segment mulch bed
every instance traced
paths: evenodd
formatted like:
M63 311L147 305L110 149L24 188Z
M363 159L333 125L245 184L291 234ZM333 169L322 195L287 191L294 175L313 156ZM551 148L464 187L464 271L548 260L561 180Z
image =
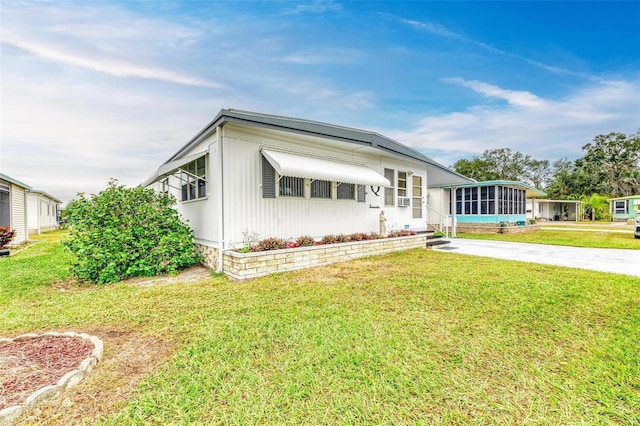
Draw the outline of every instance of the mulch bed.
M39 336L23 340L0 343L0 410L11 406L23 404L32 393L47 385L54 385L67 373L74 370L92 353L94 346L92 342L81 337L61 336Z

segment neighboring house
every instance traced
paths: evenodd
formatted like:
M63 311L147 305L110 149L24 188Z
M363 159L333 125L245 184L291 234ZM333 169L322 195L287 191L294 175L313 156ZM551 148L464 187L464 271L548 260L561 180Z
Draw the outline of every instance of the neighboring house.
M634 219L640 216L640 195L634 195L625 197L611 198L609 201L612 220L623 220Z
M43 191L37 190L30 190L27 194L27 216L28 230L30 234L39 234L42 232L58 229L59 225L61 200L54 197Z
M576 200L560 200L538 199L533 199L527 201L527 214L529 218L538 220L561 221L577 221L581 220L583 213L583 205L582 201Z
M255 233L262 239L268 237L291 238L307 235L317 238L330 234L350 234L356 232L379 232L379 214L384 210L388 230L401 229L426 230L429 212L426 198L427 188L468 183L472 181L412 149L377 133L307 120L228 109L223 109L208 125L164 163L142 185L173 194L178 200L178 210L194 230L196 247L204 254L208 266L222 272L223 251L243 246L248 236Z
M16 231L16 234L12 241L12 245L20 244L28 239L27 216L27 193L31 187L19 181L1 173L0 174L0 227L8 226Z
M481 228L485 229L497 227L506 223L524 226L527 222L527 198L547 195L542 191L519 181L509 181L498 180L454 185L444 185L429 191L429 198L436 214L432 215L431 225L439 229L451 228L454 236L457 229L461 232L473 232Z

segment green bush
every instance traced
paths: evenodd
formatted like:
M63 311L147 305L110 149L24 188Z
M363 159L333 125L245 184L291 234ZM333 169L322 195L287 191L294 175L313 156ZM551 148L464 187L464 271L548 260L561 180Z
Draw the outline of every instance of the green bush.
M111 180L106 189L88 199L81 193L66 209L70 230L70 237L64 244L75 257L71 272L79 279L97 283L115 282L136 276L152 276L164 273L173 273L199 262L201 258L194 248L192 230L182 222L176 210L172 208L175 204L175 199L169 195L157 193L151 189L139 188L127 188L117 184L116 180Z

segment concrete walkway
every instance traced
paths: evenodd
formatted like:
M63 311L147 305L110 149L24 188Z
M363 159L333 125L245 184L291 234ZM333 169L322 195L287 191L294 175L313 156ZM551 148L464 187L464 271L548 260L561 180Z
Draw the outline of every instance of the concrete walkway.
M523 243L452 238L450 246L437 250L455 253L497 258L569 267L630 275L640 277L640 250L618 249L585 248Z

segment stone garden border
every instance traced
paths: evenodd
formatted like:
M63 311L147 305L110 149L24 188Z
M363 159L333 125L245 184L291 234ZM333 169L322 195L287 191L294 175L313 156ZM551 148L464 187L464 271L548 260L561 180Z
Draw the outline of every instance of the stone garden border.
M90 373L95 365L102 360L103 354L103 344L102 340L95 336L91 336L85 333L65 332L61 333L57 332L48 332L41 334L29 333L20 335L14 338L0 338L0 344L7 342L20 341L39 337L52 336L79 337L83 339L88 340L93 344L94 348L90 355L80 363L77 369L69 372L59 379L55 385L44 386L33 393L27 398L23 404L8 407L0 411L0 426L8 426L19 416L33 410L39 404L44 401L59 395L62 391L77 384Z
M242 253L230 250L223 253L224 272L233 279L240 280L255 278L277 272L289 271L340 262L367 256L371 256L417 248L426 248L427 233L417 235L351 242L302 247L247 253Z

